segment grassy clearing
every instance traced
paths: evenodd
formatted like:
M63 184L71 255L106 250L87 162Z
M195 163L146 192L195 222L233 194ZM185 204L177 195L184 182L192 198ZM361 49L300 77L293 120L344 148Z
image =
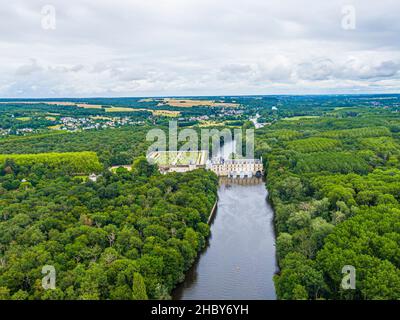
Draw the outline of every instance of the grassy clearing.
M151 110L143 109L137 109L126 107L109 107L105 108L105 111L110 113L115 112L132 112L145 111L149 111Z
M76 105L76 106L87 109L101 109L104 107L101 105L95 105L83 103L79 103L77 104Z
M62 125L55 125L53 126L49 126L48 129L55 130L60 130L61 126Z
M120 165L118 166L113 166L109 168L111 169L109 169L112 173L116 173L119 168L123 168L129 170L127 171L132 171L132 165Z
M201 121L199 125L199 127L214 127L225 126L225 121L220 122L216 121Z
M176 117L180 116L181 113L179 111L161 110L151 110L152 114L156 116Z
M146 111L150 112L155 116L178 117L181 113L179 111L161 110L156 110L146 109L142 108L138 109L126 107L110 107L105 109L105 111L110 113L115 112L133 112Z
M284 118L281 120L288 121L295 121L302 120L313 119L320 118L320 116L295 116L297 117L292 117Z
M110 120L114 119L112 117L96 116L92 116L89 118L96 120Z

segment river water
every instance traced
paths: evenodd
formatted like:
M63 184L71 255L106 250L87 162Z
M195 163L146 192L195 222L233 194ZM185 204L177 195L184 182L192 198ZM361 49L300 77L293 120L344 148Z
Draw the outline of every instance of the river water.
M247 299L264 300L271 300L276 298L273 281L273 276L277 269L275 255L275 239L273 225L273 210L267 202L267 192L264 182L260 179L220 179L219 198L217 211L211 226L211 234L206 249L202 252L194 266L188 272L184 282L173 291L173 299L192 300L196 299L235 300Z

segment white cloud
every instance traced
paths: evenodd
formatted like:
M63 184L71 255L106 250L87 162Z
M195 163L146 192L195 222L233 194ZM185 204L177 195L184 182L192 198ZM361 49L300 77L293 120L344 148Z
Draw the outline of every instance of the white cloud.
M2 56L0 63L0 97L30 97L182 95L300 93L370 92L398 92L400 88L400 44L398 37L400 30L400 2L396 0L332 0L327 3L316 0L246 0L167 0L125 1L87 0L53 1L57 16L57 27L55 31L41 29L41 7L46 4L40 0L14 0L0 6L0 49ZM342 5L355 5L357 16L357 29L348 31L341 29Z

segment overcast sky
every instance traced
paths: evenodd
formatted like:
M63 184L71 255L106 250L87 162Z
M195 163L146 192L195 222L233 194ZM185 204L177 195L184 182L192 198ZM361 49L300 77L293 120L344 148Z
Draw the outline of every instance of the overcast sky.
M370 93L375 92L400 93L400 0L394 0L216 0L11 0L0 0L0 97L55 97L130 96L205 95L334 93ZM47 4L55 7L55 29L50 29L52 16L41 9ZM354 6L356 19L354 30L350 11L343 11L346 5Z

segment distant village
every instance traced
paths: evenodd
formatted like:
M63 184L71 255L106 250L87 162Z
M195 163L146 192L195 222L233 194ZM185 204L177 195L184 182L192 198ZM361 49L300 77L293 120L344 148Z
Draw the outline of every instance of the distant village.
M143 124L145 121L138 121L130 117L116 117L112 118L106 117L81 117L77 118L73 117L62 117L58 120L54 121L54 125L47 127L47 129L56 130L68 131L73 132L84 130L114 128L120 127L128 125L134 125ZM27 123L27 127L21 128L9 128L5 129L0 127L0 136L15 135L24 135L28 134L37 133L40 131L43 131L43 128L31 128Z
M37 130L30 128L12 129L6 129L0 128L0 136L15 135L24 135L30 133L35 133L39 130Z
M56 130L77 131L81 130L102 129L108 128L119 127L129 125L143 124L145 121L136 121L129 117L119 118L88 118L86 117L82 118L66 117L62 117L60 120L61 123L58 125L52 128Z
M63 117L57 117L57 121L55 118L51 125L35 126L30 127L28 120L25 127L2 128L0 125L0 136L17 135L24 135L42 132L43 129L58 130L73 132L84 130L92 130L110 128L116 128L131 125L139 125L144 123L144 121L139 121L132 116L120 117L109 117L99 116L77 117L65 116ZM175 119L179 122L184 122L188 121L193 122L199 122L220 119L229 116L239 116L243 115L244 111L243 109L221 108L217 114L204 115L198 116L182 116ZM33 118L35 120L48 120L49 117L43 117ZM11 118L19 119L15 116L11 115Z

